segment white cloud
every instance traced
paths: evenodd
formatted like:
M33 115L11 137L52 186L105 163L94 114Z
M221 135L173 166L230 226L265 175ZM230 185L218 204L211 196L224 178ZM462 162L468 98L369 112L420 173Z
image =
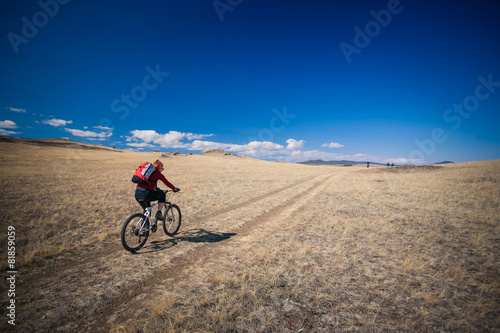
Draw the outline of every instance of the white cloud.
M21 134L21 132L10 131L6 130L0 128L0 135L3 136L7 136L12 135Z
M6 109L10 109L8 110L19 113L25 113L26 111L27 110L22 108L6 107Z
M220 143L208 141L194 140L196 141L193 141L188 149L190 150L205 151L215 149L220 149L225 150L234 145L230 144Z
M196 140L189 144L187 150L204 151L215 149L221 149L233 153L246 156L250 156L260 158L270 157L286 153L287 152L285 147L276 143L265 141L253 141L247 144L243 145L224 143L209 141Z
M186 133L186 138L189 140L197 140L202 139L206 137L210 137L215 135L213 134L200 134Z
M131 137L127 137L127 142L136 142L140 141L151 144L156 144L163 148L185 148L189 149L192 145L181 140L190 140L201 139L205 137L213 136L213 134L201 134L187 133L175 131L170 131L165 134L160 134L153 130L134 130L130 132L132 135Z
M70 120L68 121L60 119L52 118L51 119L47 119L42 121L42 124L51 125L49 126L58 127L63 127L67 125L67 124L71 124L74 122Z
M114 129L109 127L103 126L94 126L93 128L102 130L107 131L111 131ZM87 128L87 126L83 127L86 128Z
M243 145L210 141L200 140L201 138L215 136L212 134L197 134L174 131L170 131L165 134L160 134L153 130L135 130L130 132L131 136L126 138L127 145L133 147L141 147L152 148L158 145L162 148L182 148L197 151L205 151L215 149L222 149L233 153L260 158L269 157L281 154L286 154L287 150L299 149L303 146L304 140L297 141L289 138L287 149L282 145L276 143L264 141L253 141L247 144ZM195 140L190 143L185 141Z
M240 155L258 158L281 160L291 162L296 162L321 159L325 161L340 160L348 160L360 162L367 162L406 164L410 163L417 164L425 163L425 161L400 158L390 158L385 156L381 156L364 154L339 154L316 150L303 150L306 140L296 140L291 138L286 141L286 146L277 143L266 141L253 141L243 145L237 144L201 140L202 138L214 136L213 134L197 134L174 131L170 131L165 134L160 134L153 130L135 130L130 132L131 136L126 137L127 145L131 147L139 148L154 148L159 146L162 148L178 148L196 151L205 151L213 149L220 149ZM333 148L339 148L345 146L338 143L333 142L323 144L322 147Z
M339 143L329 142L331 143L325 143L322 145L321 146L321 147L336 148L340 148L345 146Z
M393 163L397 165L408 164L427 164L430 162L420 159L411 159L405 158L399 157L401 158L390 159L386 159L385 163Z
M65 131L70 133L75 136L79 137L83 137L88 139L103 140L104 140L112 136L112 131L102 132L99 133L90 131L81 131L83 130L64 128Z
M286 147L280 144L268 141L252 141L244 145L238 144L222 143L210 141L195 140L190 145L189 150L195 150L204 151L212 149L221 149L233 153L245 156L249 156L257 158L267 158L292 159L298 158L300 160L302 154L304 153L300 151L304 146L305 140L296 140L291 138L286 141L287 145Z
M13 129L17 129L18 127L16 123L10 120L6 120L4 121L0 121L0 135L5 136L20 134L21 134L21 132L11 131Z
M186 137L186 133L179 132L175 131L171 131L163 135L158 134L157 136L153 141L153 143L159 144L161 147L166 148L187 148L189 144L179 141Z
M291 154L301 148L302 148L305 141L303 140L298 141L293 139L287 140L288 145L286 147L277 143L266 141L253 141L243 145L237 144L232 144L209 141L196 140L191 143L188 149L191 150L205 151L213 149L221 149L232 153L259 158L267 158L281 156Z
M265 141L253 141L245 145L232 145L228 150L228 151L239 154L253 157L262 158L274 156L286 153L286 148L282 145L276 143Z
M285 142L288 144L286 148L286 149L294 151L302 149L304 146L305 140L300 140L298 141L290 138Z
M4 121L0 121L0 128L4 128L13 129L19 128L18 127L15 122L14 122L10 120L6 120Z
M342 159L342 156L337 154L329 153L317 150L298 150L294 151L291 151L280 159L290 162L298 162L310 160L318 160L318 159L327 161L332 160Z
M131 131L132 137L127 137L127 141L137 140L138 139L143 141L147 143L152 142L160 135L153 130L133 130L135 131Z
M149 144L155 144L159 145L163 148L186 148L186 144L179 141L184 137L183 133L175 131L171 131L165 134L160 134L153 130L135 130L131 131L132 137L127 138L127 141L133 141L135 142L139 140Z
M128 143L125 145L137 148L153 148L156 146L146 143Z

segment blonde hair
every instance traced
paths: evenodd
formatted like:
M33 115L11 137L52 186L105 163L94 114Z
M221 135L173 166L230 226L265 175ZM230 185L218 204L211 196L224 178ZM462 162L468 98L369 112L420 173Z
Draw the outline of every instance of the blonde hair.
M160 160L157 159L154 163L153 161L153 165L157 170L161 169L164 169L163 164Z

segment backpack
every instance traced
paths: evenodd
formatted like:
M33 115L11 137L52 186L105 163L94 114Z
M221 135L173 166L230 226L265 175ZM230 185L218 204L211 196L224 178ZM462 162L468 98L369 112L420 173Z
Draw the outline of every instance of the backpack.
M153 173L156 170L152 163L145 162L140 165L135 171L132 178L131 182L138 184L149 185L150 183L149 178Z

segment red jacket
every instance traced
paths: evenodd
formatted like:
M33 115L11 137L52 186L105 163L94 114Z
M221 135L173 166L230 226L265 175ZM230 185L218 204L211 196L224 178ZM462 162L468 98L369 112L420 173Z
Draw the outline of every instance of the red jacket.
M149 180L150 181L149 185L147 184L138 184L137 187L145 188L150 190L154 190L157 186L157 181L160 180L171 189L174 190L177 188L169 182L163 175L160 171L156 170L150 175Z

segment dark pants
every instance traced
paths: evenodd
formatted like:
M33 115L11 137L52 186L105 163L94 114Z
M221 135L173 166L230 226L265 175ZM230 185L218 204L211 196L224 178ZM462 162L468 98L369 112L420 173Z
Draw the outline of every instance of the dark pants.
M143 208L147 207L149 206L151 201L157 201L160 203L165 203L166 201L165 192L161 190L157 189L158 190L150 190L143 188L138 187L136 190L135 194L135 198Z

